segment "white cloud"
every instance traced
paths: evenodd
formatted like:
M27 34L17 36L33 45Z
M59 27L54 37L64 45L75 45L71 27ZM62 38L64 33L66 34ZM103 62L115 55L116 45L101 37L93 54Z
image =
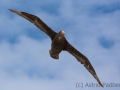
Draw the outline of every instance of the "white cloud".
M55 89L59 90L63 89L64 90L68 89L71 90L76 89L76 83L83 82L84 86L86 82L91 83L96 83L96 81L93 77L73 56L66 52L61 52L59 60L55 60L51 58L49 54L49 50L51 47L51 41L46 35L46 38L40 40L34 39L31 37L27 37L27 32L31 29L36 31L38 29L26 20L17 15L10 12L5 8L11 8L29 12L39 16L49 26L57 32L62 29L67 32L66 37L70 43L74 46L86 56L87 56L94 67L97 74L102 82L111 83L109 82L120 83L118 79L120 75L119 68L120 68L119 61L120 55L119 57L120 52L119 50L120 46L119 31L120 28L119 23L119 18L120 14L119 10L113 12L96 14L92 15L91 12L95 13L97 12L93 12L93 8L100 6L108 5L109 6L119 2L119 0L109 1L111 0L91 0L93 1L87 0L86 1L80 0L72 1L74 0L59 1L51 0L49 1L37 0L33 2L16 1L11 1L7 0L1 2L3 10L1 8L0 23L1 23L0 28L0 35L4 37L0 37L0 90L13 90L17 89L18 90L28 90L26 89L33 90L43 89L46 90L51 90ZM55 15L42 10L41 6L48 5L49 3L53 5L53 3L59 5L57 8L58 15ZM115 42L112 48L107 49L102 47L99 42L99 37L104 37ZM18 42L16 43L9 43L7 39L11 37L15 37ZM98 90L102 88L89 88L83 87L84 90L90 89L93 90ZM120 88L108 88L111 90L117 90ZM42 36L45 33L40 32ZM108 89L106 86L104 89Z

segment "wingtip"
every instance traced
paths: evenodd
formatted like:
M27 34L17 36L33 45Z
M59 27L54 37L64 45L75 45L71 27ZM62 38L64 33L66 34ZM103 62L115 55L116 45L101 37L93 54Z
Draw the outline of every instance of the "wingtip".
M97 80L100 86L103 87L103 86L99 79Z
M104 88L101 82L99 81L101 80L97 80L100 86Z
M8 9L12 12L14 12L14 10L10 9Z
M12 10L14 9L9 9L10 11L19 15L21 15L21 12L20 11Z
M93 76L95 77L95 78L98 82L101 87L103 87L103 86L98 77L97 74Z
M104 88L101 82L99 82L100 86Z

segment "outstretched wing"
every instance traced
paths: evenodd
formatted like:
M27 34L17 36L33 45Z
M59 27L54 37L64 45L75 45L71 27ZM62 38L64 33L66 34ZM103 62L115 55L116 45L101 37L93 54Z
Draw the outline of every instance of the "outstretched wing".
M86 68L94 77L102 87L103 87L103 86L100 81L93 67L89 61L86 56L85 56L76 49L65 39L65 46L63 50L67 51L71 54L80 62L81 62L82 65L83 63Z
M28 20L32 23L34 23L34 25L35 25L45 33L52 39L50 40L53 40L56 34L56 32L54 31L49 27L38 17L34 15L24 12L17 11L15 10L9 9L10 11L19 15Z

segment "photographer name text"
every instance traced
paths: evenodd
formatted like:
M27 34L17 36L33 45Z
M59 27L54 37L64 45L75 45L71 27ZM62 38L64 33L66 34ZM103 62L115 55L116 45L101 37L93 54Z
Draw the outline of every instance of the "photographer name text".
M81 89L85 87L85 88L89 87L88 88L94 87L98 88L96 87L100 87L103 88L97 83L87 83L77 82L76 85L77 90L78 88L82 88ZM110 82L112 83L106 83L104 82L102 83L103 87L113 87L111 88L116 87L120 88L120 83L116 83Z

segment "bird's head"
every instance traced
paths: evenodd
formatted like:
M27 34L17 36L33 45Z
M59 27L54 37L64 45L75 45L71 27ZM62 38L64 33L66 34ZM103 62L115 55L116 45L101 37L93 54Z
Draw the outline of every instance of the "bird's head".
M58 33L62 36L64 36L66 34L64 30L62 30Z
M65 31L61 30L58 34L58 40L61 40L64 36L66 34Z

